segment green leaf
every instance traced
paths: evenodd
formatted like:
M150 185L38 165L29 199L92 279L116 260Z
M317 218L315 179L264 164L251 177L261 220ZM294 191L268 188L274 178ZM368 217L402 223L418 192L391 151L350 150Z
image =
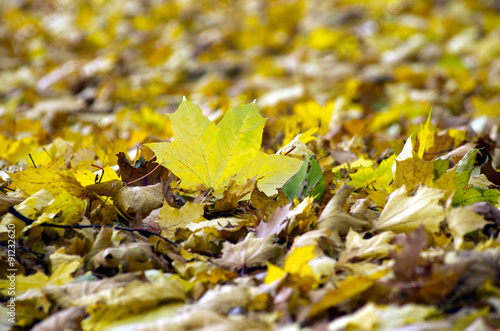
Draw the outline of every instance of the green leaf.
M289 178L299 170L301 161L293 158L279 155L269 155L258 150L261 144L265 119L261 117L254 103L252 103L229 109L223 119L216 125L203 115L200 107L184 99L175 113L169 115L174 133L174 139L172 143L152 143L146 145L154 151L160 164L166 167L182 180L181 185L185 190L211 190L217 195L221 195L224 189L229 183L230 178L234 176L237 183L241 183L250 178L256 177L258 181L257 187L268 195L277 194L276 189L281 187Z
M473 187L469 189L465 189L466 186L469 180L474 167L475 158L477 153L477 149L472 149L461 159L457 165L455 179L456 191L452 201L453 206L463 206L478 202L484 201L496 204L500 194L496 189L486 189L477 187Z
M316 201L320 199L324 192L325 187L325 183L321 168L315 158L311 158L311 154L308 154L300 169L282 188L283 192L292 200L296 197L301 201L306 196L316 197Z

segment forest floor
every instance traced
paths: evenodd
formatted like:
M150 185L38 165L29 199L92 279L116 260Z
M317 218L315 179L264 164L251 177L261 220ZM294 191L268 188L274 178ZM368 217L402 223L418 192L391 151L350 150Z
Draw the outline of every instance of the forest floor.
M0 2L0 326L14 330L492 330L500 328L500 209L500 63L500 8L497 1L341 0L337 1L273 0L228 1L95 0L16 0Z

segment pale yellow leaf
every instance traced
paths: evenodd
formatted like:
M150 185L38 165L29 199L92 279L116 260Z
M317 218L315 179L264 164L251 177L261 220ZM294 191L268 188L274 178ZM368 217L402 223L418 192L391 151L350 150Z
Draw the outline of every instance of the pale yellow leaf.
M444 208L439 205L439 200L443 198L444 194L442 190L425 186L420 187L414 196L408 196L406 192L406 188L404 185L392 192L379 218L375 223L374 228L375 231L389 230L396 232L405 232L417 229L422 225L429 231L434 232L438 232L440 222L444 220L445 216Z

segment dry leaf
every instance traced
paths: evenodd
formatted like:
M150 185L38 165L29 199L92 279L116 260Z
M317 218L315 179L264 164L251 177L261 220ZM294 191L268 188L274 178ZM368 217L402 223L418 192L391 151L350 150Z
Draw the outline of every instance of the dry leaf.
M256 183L256 178L248 179L242 184L237 184L234 178L231 178L227 187L224 191L221 199L217 200L215 205L215 209L219 211L227 211L233 209L237 207L239 201L250 194L254 190Z
M443 198L444 192L438 189L421 186L417 191L414 196L408 196L406 192L406 186L401 187L401 188L394 190L388 198L386 205L379 218L374 225L374 231L391 230L397 232L407 232L418 228L423 225L429 231L434 232L438 232L440 222L444 220L445 216L444 208L439 205L439 200Z
M151 211L160 207L163 205L162 182L154 185L148 186L130 187L132 186L124 186L119 189L113 199L113 205L123 213L132 217L140 213L141 217L146 217Z
M343 210L343 206L348 196L354 191L354 187L344 184L330 200L321 214L317 222L317 227L320 229L326 228L337 234L346 235L350 228L358 231L366 228L370 225L365 221L353 217Z
M263 238L255 238L254 233L249 233L245 239L237 244L233 244L226 242L224 244L222 257L214 262L219 266L233 270L238 270L246 268L265 266L267 261L277 256L281 250L281 246L277 244L274 244L274 234Z

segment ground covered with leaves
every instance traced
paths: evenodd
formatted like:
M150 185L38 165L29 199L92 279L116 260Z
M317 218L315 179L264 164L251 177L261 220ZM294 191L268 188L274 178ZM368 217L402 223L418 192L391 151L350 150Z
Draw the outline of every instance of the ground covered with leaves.
M496 1L341 0L337 1L274 0L268 1L13 0L0 2L0 203L1 325L16 330L399 330L492 330L500 327L500 191L500 42L500 8Z

